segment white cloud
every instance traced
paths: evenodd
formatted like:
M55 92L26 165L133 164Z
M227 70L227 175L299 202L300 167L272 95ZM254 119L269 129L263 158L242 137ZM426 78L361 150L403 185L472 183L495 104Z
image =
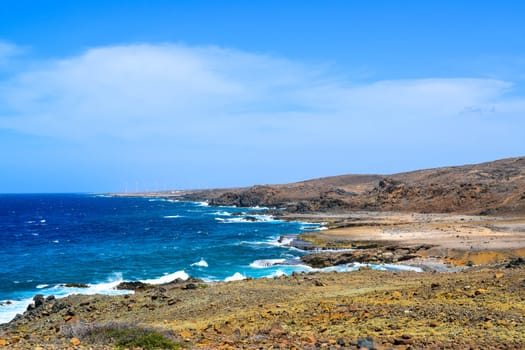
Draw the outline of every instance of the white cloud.
M374 158L384 150L394 152L411 150L422 154L418 157L432 156L432 152L456 152L463 146L483 153L487 149L486 138L491 135L503 153L525 151L524 141L508 141L519 136L517 130L524 130L525 99L521 96L508 97L514 84L503 80L455 78L379 81L359 84L342 80L328 70L270 56L214 47L191 47L173 44L155 45L144 44L94 48L76 56L38 63L38 69L22 71L0 82L0 128L76 142L88 150L92 145L123 143L132 147L134 154L158 160L159 165L166 159L192 159L220 154L222 149L237 149L240 156L249 156L251 150L271 149L278 150L271 154L276 165L291 166L289 152L304 152L304 159L294 158L297 162L309 160L307 154L318 154L323 149L334 153L339 158L363 152ZM86 158L95 159L114 156L99 148ZM182 150L193 153L175 155L172 150Z
M212 47L188 47L177 45L130 45L92 49L79 56L45 63L40 70L26 71L2 83L0 100L4 106L3 117L0 126L11 128L24 132L63 137L90 137L95 135L128 138L159 135L176 132L202 132L205 123L223 130L238 129L237 123L250 123L251 128L264 127L270 122L274 128L307 119L325 119L350 126L349 120L359 125L365 120L386 121L393 117L410 120L417 119L449 119L469 106L505 103L504 94L512 85L503 81L484 79L435 79L382 81L354 86L349 82L341 82L328 74L297 63L271 57Z
M10 58L11 59L14 56L18 54L22 51L19 47L11 43L4 41L0 41L0 66L6 64Z

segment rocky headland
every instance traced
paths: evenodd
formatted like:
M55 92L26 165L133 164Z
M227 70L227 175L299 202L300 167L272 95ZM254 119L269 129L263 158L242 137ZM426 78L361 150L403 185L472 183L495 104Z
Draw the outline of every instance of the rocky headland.
M268 185L245 188L145 193L135 195L207 201L214 205L233 205L241 207L265 206L270 208L269 213L283 219L322 222L326 230L305 233L291 241L291 245L311 252L301 258L305 264L315 267L360 263L360 270L348 273L303 273L271 279L249 280L225 283L206 283L196 280L176 281L159 287L131 282L120 288L134 290L134 294L122 296L72 296L61 299L36 297L27 311L8 324L0 326L0 348L19 349L73 349L156 348L251 349L267 348L298 349L336 348L353 349L523 349L525 343L525 158L511 158L483 164L425 170L393 175L347 175L319 179L284 185ZM411 265L421 267L425 272L394 272L369 270L366 263Z

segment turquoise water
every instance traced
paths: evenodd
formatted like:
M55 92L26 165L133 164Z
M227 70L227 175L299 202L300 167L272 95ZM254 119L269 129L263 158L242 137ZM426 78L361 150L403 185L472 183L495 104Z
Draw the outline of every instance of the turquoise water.
M246 278L272 277L311 269L300 264L299 257L305 253L279 244L278 239L282 234L296 234L309 230L319 229L319 225L297 222L282 222L264 214L264 209L258 208L211 207L205 203L183 202L133 197L109 197L89 195L0 195L0 323L9 321L18 313L23 312L35 294L63 296L75 293L91 294L98 293L110 294L127 293L114 289L119 282L140 280L150 283L160 283L190 276L210 281L225 281ZM64 288L65 283L86 283L90 288ZM256 222L250 221L248 217L257 218Z
M266 266L272 263L264 259L292 259L302 254L296 250L280 246L276 239L282 234L298 233L316 225L275 221L260 209L218 208L210 207L203 203L177 202L158 199L108 197L85 195L0 195L0 291L0 323L11 317L14 311L21 312L35 293L62 295L78 292L87 293L93 292L116 293L114 286L124 280L146 280L159 283L188 275L213 281L268 276L290 272L298 266ZM91 284L90 290L77 290L59 285L72 282ZM250 211L250 216L257 215L259 222L248 222L241 213Z

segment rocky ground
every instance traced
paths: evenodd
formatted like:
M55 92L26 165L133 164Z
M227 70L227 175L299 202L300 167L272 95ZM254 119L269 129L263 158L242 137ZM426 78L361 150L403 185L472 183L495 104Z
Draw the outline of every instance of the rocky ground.
M304 234L292 244L303 249L311 249L313 253L302 258L305 263L317 267L353 263L399 263L421 266L426 272L381 272L363 268L357 272L296 274L273 279L249 280L225 283L204 283L200 281L177 281L160 287L135 284L125 286L136 290L134 294L123 296L72 296L60 299L38 297L26 313L8 324L0 326L0 349L112 349L116 348L291 349L525 349L525 157L475 165L434 169L387 176L375 175L345 175L290 184L204 191L181 191L141 194L149 196L195 200L209 200L212 204L246 206L273 206L286 209L272 212L284 219L323 222L329 230ZM321 251L336 248L340 252Z
M12 349L111 349L115 346L106 338L92 335L105 327L115 327L139 329L155 329L184 348L223 349L255 349L264 348L299 349L336 348L355 349L523 349L525 345L525 270L523 260L517 260L510 264L485 268L473 268L453 273L384 272L367 270L345 273L296 274L275 279L264 279L212 284L195 281L148 287L126 296L73 296L58 300L38 300L34 309L0 331L0 345Z

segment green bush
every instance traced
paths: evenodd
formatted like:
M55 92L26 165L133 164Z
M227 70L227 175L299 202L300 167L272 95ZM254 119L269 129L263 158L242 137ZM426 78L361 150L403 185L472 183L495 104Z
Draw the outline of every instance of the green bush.
M130 348L140 348L145 350L180 349L180 344L172 341L167 338L174 337L172 333L161 332L153 329L145 328L130 324L120 324L116 323L102 324L85 323L80 322L76 324L63 326L60 331L67 337L78 337L90 343L99 344L111 344L115 346L119 349Z
M121 348L138 347L149 350L166 349L178 349L180 345L165 338L161 333L156 331L132 327L134 328L110 329L106 329L102 331L104 338L111 339L115 346Z

